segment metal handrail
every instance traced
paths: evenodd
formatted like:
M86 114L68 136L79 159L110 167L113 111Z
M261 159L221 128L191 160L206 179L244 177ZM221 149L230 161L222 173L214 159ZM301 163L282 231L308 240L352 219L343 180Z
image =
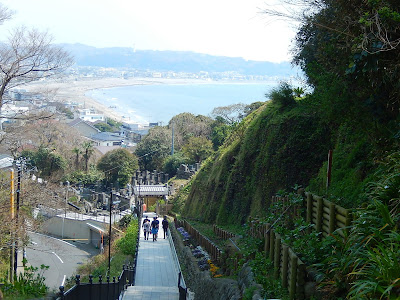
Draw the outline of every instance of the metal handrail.
M170 229L168 227L168 240L170 244L173 260L174 260L176 268L178 275L178 286L180 285L181 287L186 288L186 285L182 274L182 270L181 270L179 261L177 256L175 247L172 238Z

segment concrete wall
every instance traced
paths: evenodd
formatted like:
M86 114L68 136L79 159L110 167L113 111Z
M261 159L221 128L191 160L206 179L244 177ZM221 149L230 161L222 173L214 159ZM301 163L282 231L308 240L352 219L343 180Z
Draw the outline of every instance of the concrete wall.
M43 230L50 235L62 237L65 239L73 239L80 242L88 244L91 243L91 235L90 230L99 232L95 229L87 225L87 222L95 226L103 229L107 233L110 224L90 219L88 220L79 220L68 218L64 218L60 216L56 216L44 222ZM99 236L97 234L92 236Z

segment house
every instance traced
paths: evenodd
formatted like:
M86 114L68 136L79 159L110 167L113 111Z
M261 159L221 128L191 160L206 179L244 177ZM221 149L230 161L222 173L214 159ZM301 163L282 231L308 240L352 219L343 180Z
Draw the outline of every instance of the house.
M90 138L94 135L95 135L101 132L101 131L89 123L79 118L68 123L69 126L74 128L80 132L83 136Z
M96 146L121 146L125 138L116 133L106 132L100 132L90 137L94 142Z
M4 170L9 169L13 167L13 163L14 161L13 157L10 156L5 154L1 154L0 157L0 170Z
M26 115L29 111L29 107L25 106L17 106L10 103L6 103L8 104L4 104L1 108L1 114L2 118L0 119L1 127L0 125L1 130L2 130L8 126L13 124L16 125L20 125L22 126L24 120L22 119L17 119L22 115Z
M85 121L95 122L96 121L105 121L105 116L102 114L98 113L93 109L80 109L79 112L79 118Z

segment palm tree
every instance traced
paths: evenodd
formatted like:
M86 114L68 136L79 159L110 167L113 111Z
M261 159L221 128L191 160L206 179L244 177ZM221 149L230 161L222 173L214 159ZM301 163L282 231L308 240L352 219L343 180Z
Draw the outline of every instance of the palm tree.
M79 168L79 155L82 154L82 153L79 147L74 147L72 150L72 151L75 155L75 166L78 171Z
M82 147L84 151L83 153L83 157L85 161L85 168L86 174L88 171L88 163L90 158L94 152L94 149L91 141L87 141L82 144Z

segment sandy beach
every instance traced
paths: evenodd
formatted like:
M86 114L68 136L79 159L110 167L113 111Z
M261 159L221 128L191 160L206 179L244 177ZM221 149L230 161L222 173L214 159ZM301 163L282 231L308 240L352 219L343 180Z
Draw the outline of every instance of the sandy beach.
M95 101L97 100L84 95L90 90L115 87L141 85L162 84L179 84L202 83L210 83L209 81L199 80L177 79L149 78L134 78L130 79L114 78L90 78L86 79L55 81L42 81L22 87L29 92L36 92L45 94L57 101L65 103L70 102L81 103L86 108L93 108L102 113L108 117L119 121L123 120L122 116L111 108L110 108Z

